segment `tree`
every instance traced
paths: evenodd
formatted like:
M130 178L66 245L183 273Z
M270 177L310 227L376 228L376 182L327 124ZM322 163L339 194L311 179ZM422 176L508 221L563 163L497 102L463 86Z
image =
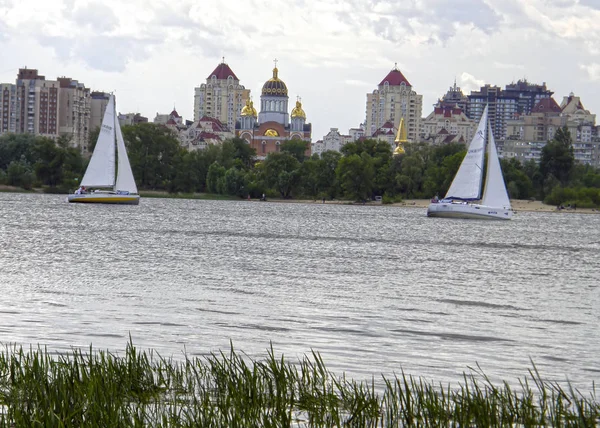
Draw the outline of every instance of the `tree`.
M245 169L250 169L254 164L256 157L256 151L244 139L237 137L224 141L221 146L221 150L218 159L221 165L228 169L234 166L236 160L240 160L239 164Z
M226 169L222 166L215 162L209 167L206 181L206 185L208 193L221 193L221 184L225 176Z
M342 157L341 153L334 151L327 151L322 153L319 161L318 176L318 188L331 199L335 198L338 193L338 182L336 174L336 170L340 160Z
M182 150L179 141L170 129L164 126L150 123L141 123L121 128L126 142L128 154L134 176L140 188L155 189L167 189L175 174L174 163Z
M286 152L275 152L269 154L262 164L265 180L268 186L275 189L280 194L282 198L289 198L299 183L299 171L300 164L297 158Z
M56 146L54 141L47 138L38 138L33 149L37 159L34 165L35 174L42 183L51 187L55 187L63 182L63 167L65 163L67 147Z
M571 134L566 126L557 130L554 139L546 144L542 150L540 165L540 171L546 182L550 175L554 176L561 184L566 185L568 182L574 166L574 158Z
M367 199L372 191L375 172L374 171L372 158L366 153L362 153L361 155L355 154L343 157L340 161L336 170L336 175L341 187L347 196L355 200L363 201Z
M281 148L281 152L288 153L296 158L299 162L303 162L306 158L305 154L309 147L309 143L310 142L296 139L294 139L283 142L280 147Z
M23 156L21 159L17 161L15 160L10 163L7 169L7 183L10 185L25 188L23 189L29 190L32 188L33 178L33 172L31 166Z
M6 170L10 163L14 161L19 161L23 160L29 164L33 164L35 161L35 157L33 150L36 140L35 136L31 134L7 134L0 137L0 168L5 169Z

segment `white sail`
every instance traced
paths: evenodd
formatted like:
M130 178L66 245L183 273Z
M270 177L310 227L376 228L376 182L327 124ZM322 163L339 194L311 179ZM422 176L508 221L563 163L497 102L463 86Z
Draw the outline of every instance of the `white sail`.
M493 135L490 129L488 133L489 142L488 143L488 152L487 171L486 175L484 193L481 204L489 207L510 208L510 202L502 172Z
M111 95L104 114L103 120L95 147L87 169L80 184L89 188L93 187L98 188L112 188L115 183L115 131L114 127L115 121L115 111L114 96Z
M132 194L137 194L138 192L126 150L120 126L117 119L115 122L117 145L118 167L115 191L126 191Z
M474 200L480 199L481 192L481 188L485 150L484 151L486 130L488 118L488 107L486 106L483 113L476 132L468 148L468 151L459 168L445 197L449 199Z

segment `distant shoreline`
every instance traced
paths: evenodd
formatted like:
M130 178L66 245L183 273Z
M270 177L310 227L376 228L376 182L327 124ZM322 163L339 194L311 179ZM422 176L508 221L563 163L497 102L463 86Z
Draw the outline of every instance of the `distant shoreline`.
M518 212L538 212L567 213L600 214L600 209L596 208L583 208L571 209L567 208L559 210L554 206L545 204L541 201L521 200L511 200L512 209ZM228 200L245 201L243 199L232 196L202 193L188 194L171 194L165 191L140 191L141 197L156 198L191 199L208 200ZM400 207L426 209L430 202L428 199L408 199L401 202L383 205L372 201L368 202L364 205L375 206ZM322 204L324 200L320 199L313 200L309 199L291 199L269 198L267 202L284 203ZM33 189L29 191L14 186L0 185L0 192L11 193L45 194L41 189ZM336 200L325 200L325 204L352 205L362 205L348 200ZM250 199L255 203L259 199Z

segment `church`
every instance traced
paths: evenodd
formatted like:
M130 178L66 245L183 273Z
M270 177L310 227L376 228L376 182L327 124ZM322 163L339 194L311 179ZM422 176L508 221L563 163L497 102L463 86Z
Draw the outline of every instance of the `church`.
M260 113L258 113L251 100L247 100L241 112L240 118L236 124L236 135L245 140L255 149L259 158L263 158L270 153L280 151L280 146L284 141L297 139L311 142L311 124L306 122L306 116L299 97L289 115L288 108L289 99L287 85L278 77L278 70L275 65L272 77L263 84L260 100ZM310 155L310 145L308 145L307 155Z

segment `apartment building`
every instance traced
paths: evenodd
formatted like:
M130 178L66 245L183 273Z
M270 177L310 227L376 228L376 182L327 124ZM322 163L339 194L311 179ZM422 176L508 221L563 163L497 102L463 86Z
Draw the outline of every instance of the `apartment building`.
M73 79L66 77L61 77L57 79L58 81L60 90L59 91L58 115L59 119L59 134L71 136L70 145L83 151L87 150L90 128L91 101L90 90L83 84Z
M392 124L391 128L398 128L401 117L406 125L408 142L418 142L421 116L422 112L422 95L417 94L410 83L398 68L394 67L380 83L377 88L371 93L367 95L365 129L367 136L374 136L376 132L380 134L382 128L390 128L388 122Z
M240 80L226 63L223 58L223 62L219 64L207 78L205 83L194 89L194 122L205 116L216 118L230 129L235 129L236 122L240 117L241 112L247 101L250 97L250 91L240 84Z
M467 96L468 100L466 114L471 119L478 122L486 105L488 106L488 115L494 136L498 140L504 140L507 136L507 122L516 119L520 116L530 114L533 108L540 101L551 97L553 93L547 89L545 82L542 85L532 84L524 80L520 80L516 83L506 85L504 89L498 86L494 86L487 84L478 91L473 91Z
M14 133L16 125L16 85L12 84L0 84L0 136L4 133Z

